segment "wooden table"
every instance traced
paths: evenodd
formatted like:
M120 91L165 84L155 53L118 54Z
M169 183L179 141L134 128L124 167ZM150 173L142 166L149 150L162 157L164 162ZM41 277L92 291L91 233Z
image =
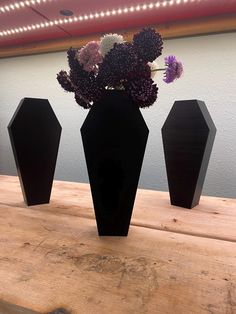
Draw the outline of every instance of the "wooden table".
M128 237L98 237L95 222L89 186L85 184L55 181L50 204L28 207L24 205L18 178L0 175L0 314L26 313L115 314L199 314L203 313L216 314L236 314L236 200L202 196L200 205L193 209L189 210L169 205L168 193L148 190L139 190L137 194L132 221Z

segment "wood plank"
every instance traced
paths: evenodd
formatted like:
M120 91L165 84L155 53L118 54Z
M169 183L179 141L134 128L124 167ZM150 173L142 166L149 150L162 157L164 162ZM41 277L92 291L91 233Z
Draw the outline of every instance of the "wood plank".
M173 38L178 38L186 36L191 36L211 34L224 32L235 31L236 29L236 14L231 14L229 15L225 15L191 20L170 22L153 26L157 31L161 33L164 39ZM80 48L89 41L94 40L99 40L102 34L101 33L97 33L91 35L46 41L2 48L0 48L0 58L10 57L23 55L27 55L67 50L70 47ZM126 41L130 41L133 37L134 34L140 31L140 27L127 30L117 30L118 33L123 35Z
M210 197L202 196L200 205L190 210L169 205L169 193L150 190L143 190L139 189L137 194L132 219L132 225L140 226L174 232L223 240L236 242L236 199ZM37 210L44 212L53 212L70 215L90 218L94 218L94 214L89 185L80 183L74 183L62 181L54 181L52 195L50 204L31 207ZM11 206L26 207L23 201L18 178L9 176L0 176L0 203Z
M30 208L10 207L0 204L0 241L1 245L0 256L0 300L40 313L47 313L58 308L63 308L71 314L108 314L144 314L148 313L163 314L206 314L231 314L236 313L236 243L190 236L140 227L132 226L128 238L110 237L97 237L95 220L54 212L44 212Z

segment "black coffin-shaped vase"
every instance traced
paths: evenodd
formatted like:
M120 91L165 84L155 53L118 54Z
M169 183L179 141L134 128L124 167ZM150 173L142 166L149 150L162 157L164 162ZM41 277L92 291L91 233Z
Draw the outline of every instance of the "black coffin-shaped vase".
M170 194L171 204L186 208L192 208L198 205L213 145L216 132L215 126L204 102L197 100L186 100L182 101L176 101L173 106L162 128L162 135L169 190Z
M139 108L128 99L124 91L111 90L107 90L100 101L94 104L87 116L81 128L81 132L85 155L90 183L94 207L99 236L127 236L138 184L143 159L149 131L141 114Z
M61 127L47 99L28 98L24 98L20 103L9 124L8 129L14 156L25 202L28 206L40 204L49 203L57 157L61 132Z

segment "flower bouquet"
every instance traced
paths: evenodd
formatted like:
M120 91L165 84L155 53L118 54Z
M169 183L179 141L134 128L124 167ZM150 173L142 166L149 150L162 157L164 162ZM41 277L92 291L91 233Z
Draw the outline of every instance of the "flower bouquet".
M161 35L152 28L145 28L138 33L134 35L131 43L125 42L122 36L117 34L108 34L102 37L100 41L92 41L78 51L78 49L70 48L67 53L70 70L69 73L63 70L58 73L57 79L64 90L75 94L75 99L78 104L84 108L91 108L94 102L98 101L101 97L106 89L119 89L124 90L128 97L140 108L151 106L157 98L158 88L153 80L154 74L158 71L164 71L164 81L168 84L181 76L183 71L182 63L177 60L175 56L167 56L165 59L165 67L158 69L155 60L162 54L163 44Z

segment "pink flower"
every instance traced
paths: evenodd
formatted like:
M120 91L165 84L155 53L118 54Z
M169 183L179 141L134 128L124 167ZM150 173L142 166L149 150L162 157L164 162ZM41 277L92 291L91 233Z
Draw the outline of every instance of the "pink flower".
M102 62L102 56L99 50L100 48L99 42L93 41L92 41L88 43L83 48L82 47L78 53L77 58L79 62L83 67L84 70L88 72L95 70L97 64Z

